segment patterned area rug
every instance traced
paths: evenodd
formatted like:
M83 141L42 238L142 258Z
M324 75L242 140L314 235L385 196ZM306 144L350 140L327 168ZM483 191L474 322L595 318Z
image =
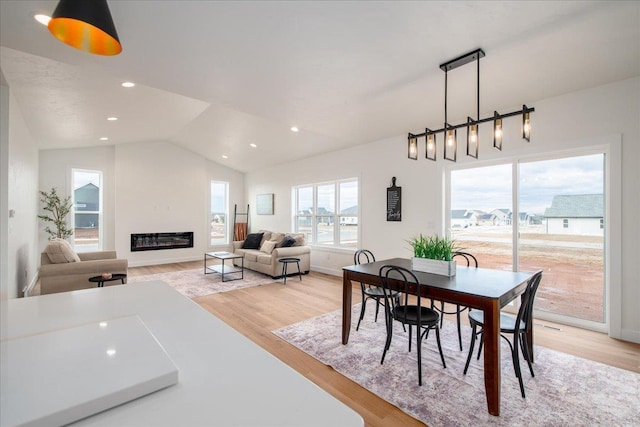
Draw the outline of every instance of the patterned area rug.
M277 281L267 275L245 269L244 272L244 278L239 280L227 280L231 277L239 277L239 274L227 277L225 282L222 282L220 274L213 273L205 275L202 267L197 269L165 273L161 273L128 278L126 283L137 283L155 280L160 280L166 282L187 297L192 298L223 292L263 285Z
M412 352L408 353L407 333L395 322L393 339L383 365L380 361L386 337L384 321L373 322L374 305L370 303L359 330L355 330L360 308L359 304L354 306L352 316L353 322L349 342L345 347L341 343L341 311L333 312L273 331L275 334L431 427L492 425L501 426L638 426L640 418L640 374L608 366L538 346L535 350L534 378L531 377L525 362L521 363L527 399L522 399L507 344L503 342L502 353L502 382L501 417L488 415L484 388L482 358L478 361L473 357L467 376L463 375L471 331L469 327L463 329L463 351L459 351L455 323L445 321L441 337L447 368L443 370L433 332L423 344L423 387L418 386L417 359L415 348L415 333Z

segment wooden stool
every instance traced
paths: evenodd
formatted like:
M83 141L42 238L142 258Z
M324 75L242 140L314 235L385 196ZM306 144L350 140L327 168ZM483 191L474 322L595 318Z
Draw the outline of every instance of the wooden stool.
M300 280L301 282L302 280L301 272L299 264L300 260L299 258L283 258L278 261L282 263L283 263L282 272L282 274L281 274L284 278L284 284L286 284L287 274L287 268L288 264L292 263L296 263Z

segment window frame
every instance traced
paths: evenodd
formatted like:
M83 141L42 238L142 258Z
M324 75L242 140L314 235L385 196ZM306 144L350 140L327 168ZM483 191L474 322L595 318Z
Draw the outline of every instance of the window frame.
M292 187L292 217L293 229L296 233L301 232L306 233L307 244L321 248L335 248L350 249L357 248L360 240L360 180L356 177L313 183L299 185ZM345 183L350 183L355 182L357 195L356 196L357 209L355 214L346 214L340 212L344 209L341 205L341 185ZM318 213L318 187L333 186L333 204L334 208L332 213ZM344 217L355 218L355 224L358 228L355 231L355 240L348 244L343 243L341 239L341 219ZM330 222L332 226L332 238L331 243L325 242L318 242L318 223L321 218L330 218ZM301 189L308 189L311 188L311 203L310 214L302 214L299 204L300 200L299 193ZM310 231L303 230L301 231L299 226L302 219L307 219L306 223L310 224Z
M598 143L588 143L563 150L546 149L535 154L525 154L484 161L469 162L447 165L443 169L444 190L443 230L450 230L450 217L446 213L451 211L451 171L506 163L512 165L514 179L517 183L519 163L593 154L605 154L605 215L608 220L604 222L605 252L605 290L604 294L605 314L605 322L601 323L555 315L535 310L535 317L578 327L607 333L614 338L621 338L623 333L621 325L622 289L621 283L622 269L621 263L622 243L622 232L620 223L615 222L621 220L622 201L621 190L622 181L621 172L622 157L621 152L621 135L614 134L598 138ZM513 247L518 248L518 239L517 232L513 231ZM513 189L513 201L518 201L517 189ZM518 264L517 254L514 254L514 266ZM514 206L514 215L517 215L517 206Z
M72 206L71 211L69 215L71 220L70 224L73 231L72 240L73 247L76 252L86 252L87 250L82 251L81 245L76 245L75 241L76 235L75 231L76 227L76 215L83 215L98 214L98 239L97 250L102 251L104 247L104 176L104 171L97 169L75 168L71 168L71 187L70 191ZM98 211L77 211L75 207L80 207L75 198L75 191L76 173L91 174L97 175L99 180L98 187ZM95 249L89 249L89 251L93 251Z
M209 189L207 223L208 248L210 248L229 245L230 240L229 223L230 216L229 211L229 195L230 183L227 181L213 179L209 179ZM213 196L212 192L213 188L213 184L224 184L224 203L226 212L214 212L212 208L212 202ZM214 241L213 242L212 231L213 216L219 214L223 214L225 218L224 231L224 238Z

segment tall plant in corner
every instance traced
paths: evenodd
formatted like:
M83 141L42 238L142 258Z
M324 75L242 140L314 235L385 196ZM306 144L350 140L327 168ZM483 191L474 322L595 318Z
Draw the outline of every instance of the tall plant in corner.
M38 215L38 218L46 223L50 224L45 227L45 231L50 235L48 239L57 238L65 239L73 235L73 231L67 227L66 217L70 213L72 205L71 206L70 196L63 199L60 198L55 187L53 187L50 192L40 191L41 198L40 201L44 204L43 209L48 214L42 215ZM56 229L51 229L52 225Z

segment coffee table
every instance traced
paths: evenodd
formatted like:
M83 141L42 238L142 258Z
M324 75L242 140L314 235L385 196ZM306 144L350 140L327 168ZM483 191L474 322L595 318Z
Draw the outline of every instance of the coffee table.
M124 284L124 280L127 278L127 274L121 274L115 273L117 274L112 274L111 278L103 278L102 275L90 277L88 280L91 282L98 283L97 287L104 287L104 282L114 281L117 280L121 280L121 283Z
M204 275L208 274L217 273L221 274L222 282L243 279L244 273L244 259L243 255L226 252L210 252L204 254ZM225 260L229 260L238 259L238 258L242 259L241 266L238 268L232 265L225 267ZM221 260L221 264L219 264L208 266L207 263L208 258L212 258ZM240 272L240 277L235 277L225 280L225 276L231 274L235 274Z

